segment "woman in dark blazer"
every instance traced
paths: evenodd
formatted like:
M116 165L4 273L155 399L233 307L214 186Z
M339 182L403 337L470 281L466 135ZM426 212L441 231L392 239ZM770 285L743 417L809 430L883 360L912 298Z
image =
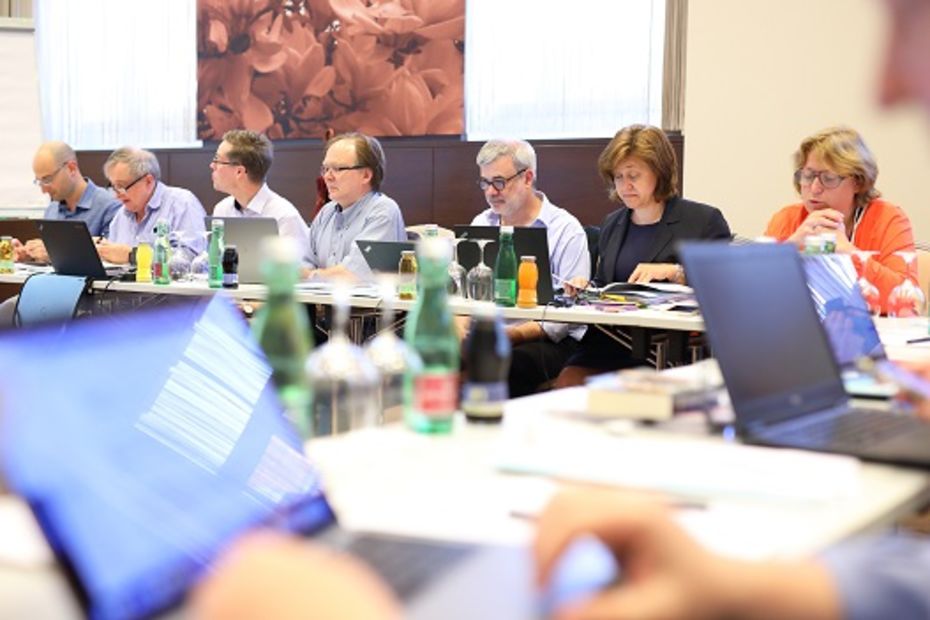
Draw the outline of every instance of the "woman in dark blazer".
M719 209L679 197L677 188L678 168L673 148L663 130L651 126L633 125L619 131L601 154L598 161L599 173L608 186L610 198L624 205L606 217L601 227L599 242L599 259L593 283L596 287L613 282L639 282L662 281L685 284L685 277L676 255L677 242L686 239L730 239L732 235L725 219ZM632 359L629 351L594 326L589 326L578 350L569 360L555 383L559 387L581 384L588 375L641 364L642 360ZM580 281L571 283L581 289L588 283Z

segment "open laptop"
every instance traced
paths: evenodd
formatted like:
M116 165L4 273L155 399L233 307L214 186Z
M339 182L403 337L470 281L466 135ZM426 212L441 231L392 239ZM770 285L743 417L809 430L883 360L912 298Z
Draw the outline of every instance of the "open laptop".
M376 273L398 273L401 251L415 250L415 242L401 241L356 240L356 244L371 270Z
M827 254L803 256L803 263L809 289L818 315L825 328L833 352L841 371L845 389L852 396L870 398L892 398L899 389L891 383L879 382L871 375L861 372L856 366L857 360L867 356L875 361L887 359L879 334L857 282L858 276L849 254Z
M925 468L930 467L930 426L905 413L853 408L844 389L839 369L809 292L801 259L791 244L760 244L737 246L721 243L683 243L679 248L688 279L695 290L711 347L720 367L732 403L738 435L752 443L848 454L867 459Z
M246 530L262 525L309 534L317 541L349 550L371 563L384 576L407 607L411 618L533 618L539 614L539 600L533 593L529 552L518 548L453 545L383 536L352 534L339 529L314 465L303 455L303 444L285 417L270 380L271 370L243 319L227 299L220 295L145 311L98 317L60 327L19 331L0 336L0 373L2 405L0 456L9 487L28 502L86 614L99 619L148 617L174 606L211 566L221 550ZM144 364L116 375L99 370L127 358ZM13 363L29 355L30 364Z
M122 276L130 272L129 265L104 265L97 250L94 242L84 221L76 220L62 220L42 219L37 221L36 226L44 244L55 272L64 275L84 276L99 279L110 279Z
M514 227L514 247L518 263L521 256L535 256L538 271L537 298L540 305L549 304L554 298L554 289L560 285L554 283L550 264L547 231L545 227ZM492 240L485 248L484 263L493 269L498 252L500 228L495 226L454 225L455 238L467 240L484 239ZM480 259L480 250L478 244L462 241L457 246L458 261L467 271L477 265ZM543 277L548 273L551 277Z
M262 240L267 237L277 236L279 232L275 218L257 217L240 217L216 218L208 216L205 220L206 229L211 231L211 224L214 219L224 220L224 244L229 245L235 245L238 253L238 281L243 284L258 284L264 281L261 271L262 255Z

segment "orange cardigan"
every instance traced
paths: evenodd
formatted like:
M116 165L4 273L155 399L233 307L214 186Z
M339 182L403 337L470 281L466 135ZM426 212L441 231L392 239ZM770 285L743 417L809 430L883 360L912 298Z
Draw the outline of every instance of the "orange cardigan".
M880 199L873 199L867 206L853 235L852 244L862 250L871 250L879 252L866 263L866 278L880 290L883 314L887 311L887 299L890 291L908 276L917 284L917 266L915 260L907 271L903 261L892 254L897 251L911 251L915 249L911 223L902 208ZM768 224L765 235L783 241L793 234L809 214L802 203L787 206L775 213ZM861 266L858 261L854 261L861 276Z

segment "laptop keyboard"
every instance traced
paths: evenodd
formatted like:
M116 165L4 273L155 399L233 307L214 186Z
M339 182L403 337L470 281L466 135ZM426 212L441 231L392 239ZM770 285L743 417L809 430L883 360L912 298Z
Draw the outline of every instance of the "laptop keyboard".
M779 439L798 445L827 446L831 444L839 444L856 447L874 445L885 440L910 432L925 424L911 417L884 411L865 409L852 409L840 415L824 418L791 428L779 428Z

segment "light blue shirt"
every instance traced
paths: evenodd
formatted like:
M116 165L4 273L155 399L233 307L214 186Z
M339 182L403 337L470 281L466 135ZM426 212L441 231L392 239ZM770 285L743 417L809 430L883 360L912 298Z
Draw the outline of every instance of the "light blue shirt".
M829 550L820 558L834 578L841 600L843 617L852 620L879 620L890 619L901 620L930 618L930 542L923 538L901 534L844 542Z
M352 207L344 209L334 201L327 202L311 224L309 232L309 251L304 261L312 268L324 268L342 265L359 278L370 279L371 271L356 243L356 240L407 241L407 237L402 214L396 202L382 193L373 191L361 197Z
M85 178L87 185L74 210L70 210L64 201L52 201L47 207L44 214L44 219L69 220L80 220L85 222L89 231L92 236L106 236L112 219L122 206L120 202L107 190L95 185L90 179Z
M145 209L144 217L138 222L135 215L124 208L120 209L112 220L107 238L111 243L124 244L135 247L141 242L153 243L155 238L154 227L158 221L164 220L168 223L169 231L177 236L179 246L188 248L196 256L206 248L205 211L201 204L194 194L186 189L168 186L159 181Z
M541 199L542 205L538 215L531 227L546 227L550 266L553 277L553 289L561 287L561 281L580 276L590 279L590 256L585 232L579 221L572 214L550 202L544 193L536 191L536 195ZM587 327L562 323L542 322L542 328L553 342L560 342L567 334L579 341L584 334ZM489 208L473 218L472 225L479 226L500 226L500 216Z

